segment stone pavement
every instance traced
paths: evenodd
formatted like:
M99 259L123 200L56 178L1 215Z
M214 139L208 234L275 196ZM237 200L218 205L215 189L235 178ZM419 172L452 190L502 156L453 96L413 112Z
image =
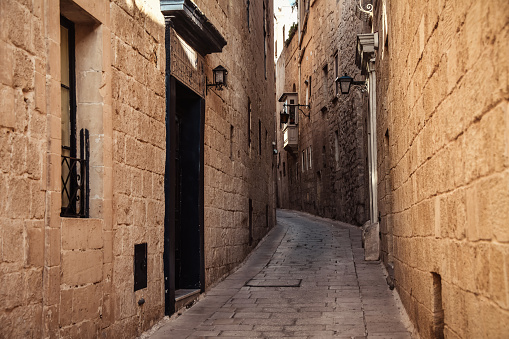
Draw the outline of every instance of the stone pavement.
M411 338L410 330L406 327L394 292L389 289L380 262L364 262L360 228L294 211L280 210L278 214L278 224L251 255L242 267L212 289L196 304L175 319L167 319L164 323L141 337L153 339L176 338L283 338Z

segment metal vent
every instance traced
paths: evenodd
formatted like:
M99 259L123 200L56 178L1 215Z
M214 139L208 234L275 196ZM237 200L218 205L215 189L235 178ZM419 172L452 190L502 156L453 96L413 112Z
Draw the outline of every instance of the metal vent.
M141 244L135 244L134 263L134 291L148 287L147 286L147 243L143 243Z

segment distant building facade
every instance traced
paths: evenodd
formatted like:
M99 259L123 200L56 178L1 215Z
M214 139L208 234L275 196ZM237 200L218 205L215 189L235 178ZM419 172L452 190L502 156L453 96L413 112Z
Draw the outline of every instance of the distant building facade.
M364 224L369 218L368 172L367 163L367 125L366 121L367 95L360 91L354 91L349 95L340 95L337 79L346 72L352 76L359 73L355 65L355 36L366 24L356 18L356 1L299 1L298 2L298 30L282 53L276 65L276 96L278 100L285 93L297 93L300 106L294 108L295 119L288 124L281 123L279 113L285 110L284 103L277 103L278 156L277 195L279 207L296 209L358 225ZM298 135L294 140L287 139L289 135Z
M274 3L274 61L276 62L284 48L286 41L287 41L292 30L293 25L297 26L297 17L298 9L295 1L293 5L287 0L275 0Z
M275 215L272 144L274 138L273 59L273 5L271 0L231 5L221 1L180 1L181 7L197 9L193 13L207 28L194 42L182 32L188 21L175 11L170 19L164 1L51 0L46 2L9 0L0 2L0 57L2 65L0 75L0 301L1 338L134 338L164 316L171 313L227 275L274 225ZM222 91L214 85L212 70L220 65L227 69L227 84ZM192 291L187 299L181 290Z

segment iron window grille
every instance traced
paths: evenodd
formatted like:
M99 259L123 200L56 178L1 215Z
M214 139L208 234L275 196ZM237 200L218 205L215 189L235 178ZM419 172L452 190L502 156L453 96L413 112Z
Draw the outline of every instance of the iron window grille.
M89 217L89 158L90 154L89 147L89 131L85 129L81 129L80 134L80 158L64 155L63 154L61 163L62 169L62 200L61 217L72 217L85 218Z

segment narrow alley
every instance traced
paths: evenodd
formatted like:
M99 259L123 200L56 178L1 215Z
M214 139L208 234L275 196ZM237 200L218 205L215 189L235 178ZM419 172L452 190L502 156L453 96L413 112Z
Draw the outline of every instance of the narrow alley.
M154 329L141 336L149 339L178 338L236 337L247 338L287 337L298 338L410 338L410 333L400 312L398 302L386 282L381 263L364 261L360 229L344 223L315 217L304 213L280 209L278 213L278 224L253 252L240 269L213 288L196 304L176 317L164 320Z

